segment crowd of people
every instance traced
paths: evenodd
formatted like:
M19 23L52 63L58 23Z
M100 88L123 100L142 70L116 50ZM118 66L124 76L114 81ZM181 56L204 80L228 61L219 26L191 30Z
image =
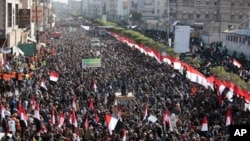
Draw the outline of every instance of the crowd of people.
M233 120L235 124L242 124L249 123L249 111L244 111L244 101L236 96L233 102L229 102L225 100L223 106L219 103L216 90L207 89L191 82L183 75L176 71L170 66L166 64L160 64L154 59L125 44L118 41L115 38L108 34L101 38L106 47L91 47L90 42L93 36L98 37L98 30L85 31L79 26L76 32L69 32L70 27L65 25L63 27L59 25L56 30L61 32L61 37L58 39L51 40L51 44L44 48L41 48L30 60L20 56L7 62L11 68L9 72L23 73L25 77L21 79L17 76L10 79L6 80L1 77L1 113L0 132L5 134L1 140L12 140L19 141L23 140L56 141L66 140L73 141L156 141L201 141L205 140L216 141L224 141L228 139L229 133L226 124L226 112L230 109L232 113ZM93 68L82 68L82 59L101 57L101 67ZM107 113L118 119L122 122L122 127L117 130L109 131L106 117ZM134 101L127 100L119 102L115 101L115 93L121 92L126 93L131 92L134 97ZM163 123L163 116L166 110L171 113L171 120L167 123ZM205 116L208 122L208 130L201 130L201 126ZM59 77L57 81L52 81L50 77L51 72L57 73ZM156 121L148 120L151 115L157 119ZM118 116L118 108L122 114ZM75 115L75 121L73 121L72 115ZM123 131L127 131L124 137ZM84 35L84 39L80 38Z

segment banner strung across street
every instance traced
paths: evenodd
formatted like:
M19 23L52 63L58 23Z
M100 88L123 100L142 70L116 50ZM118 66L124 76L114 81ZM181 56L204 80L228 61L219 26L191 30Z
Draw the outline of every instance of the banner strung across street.
M97 67L101 67L101 58L95 58L93 59L82 59L82 68L86 68Z

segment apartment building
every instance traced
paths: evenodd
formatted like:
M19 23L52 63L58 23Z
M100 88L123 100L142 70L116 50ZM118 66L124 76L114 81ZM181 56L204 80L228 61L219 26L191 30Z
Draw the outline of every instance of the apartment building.
M80 15L81 14L82 2L83 1L69 0L68 0L68 4L70 8L70 12L75 14Z

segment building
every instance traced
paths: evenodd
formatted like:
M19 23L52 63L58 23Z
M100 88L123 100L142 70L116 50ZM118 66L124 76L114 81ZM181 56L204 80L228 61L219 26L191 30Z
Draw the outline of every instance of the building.
M68 4L70 8L70 13L78 15L79 15L83 14L81 12L82 5L82 1L72 0L68 0Z
M27 43L27 41L30 41L34 43L37 43L36 37L40 36L38 31L43 31L47 24L53 25L54 21L53 20L54 16L51 10L51 5L50 1L49 1L45 3L36 3L35 1L31 0L3 0L5 1L0 1L0 12L3 16L0 16L0 48L5 47L12 51L11 52L14 56L19 54L19 50L17 49L20 44ZM7 55L2 54L2 51L0 54L0 65L2 65ZM38 14L33 14L36 13L36 7L39 12ZM35 4L37 4L37 8L36 6ZM45 42L45 38L43 42ZM39 42L42 40L38 41ZM10 54L9 52L8 55Z
M250 9L250 1L248 0L199 0L193 1L189 0L173 0L171 1L176 1L177 5L176 6L176 19L180 21L183 24L194 26L195 29L199 29L200 35L200 36L203 40L206 43L210 43L214 41L221 41L222 36L221 35L222 32L231 27L238 24L244 20L248 18L248 13ZM195 27L200 27L198 28Z
M238 55L242 53L246 56L246 59L250 60L250 29L242 29L238 30L228 30L223 32L222 39L223 47L225 47L228 51L228 53L232 55L234 52Z

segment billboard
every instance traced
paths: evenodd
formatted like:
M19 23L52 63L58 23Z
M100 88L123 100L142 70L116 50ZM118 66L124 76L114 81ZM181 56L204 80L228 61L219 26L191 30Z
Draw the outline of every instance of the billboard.
M38 22L38 24L41 24L43 21L43 6L32 6L32 22L34 23Z
M18 27L21 28L25 28L29 26L30 25L31 15L30 9L19 9L19 22Z
M101 58L95 58L93 59L82 59L82 68L86 68L97 67L101 67Z
M182 53L189 52L189 48L190 36L190 26L176 26L175 29L174 45L174 52L177 53Z

